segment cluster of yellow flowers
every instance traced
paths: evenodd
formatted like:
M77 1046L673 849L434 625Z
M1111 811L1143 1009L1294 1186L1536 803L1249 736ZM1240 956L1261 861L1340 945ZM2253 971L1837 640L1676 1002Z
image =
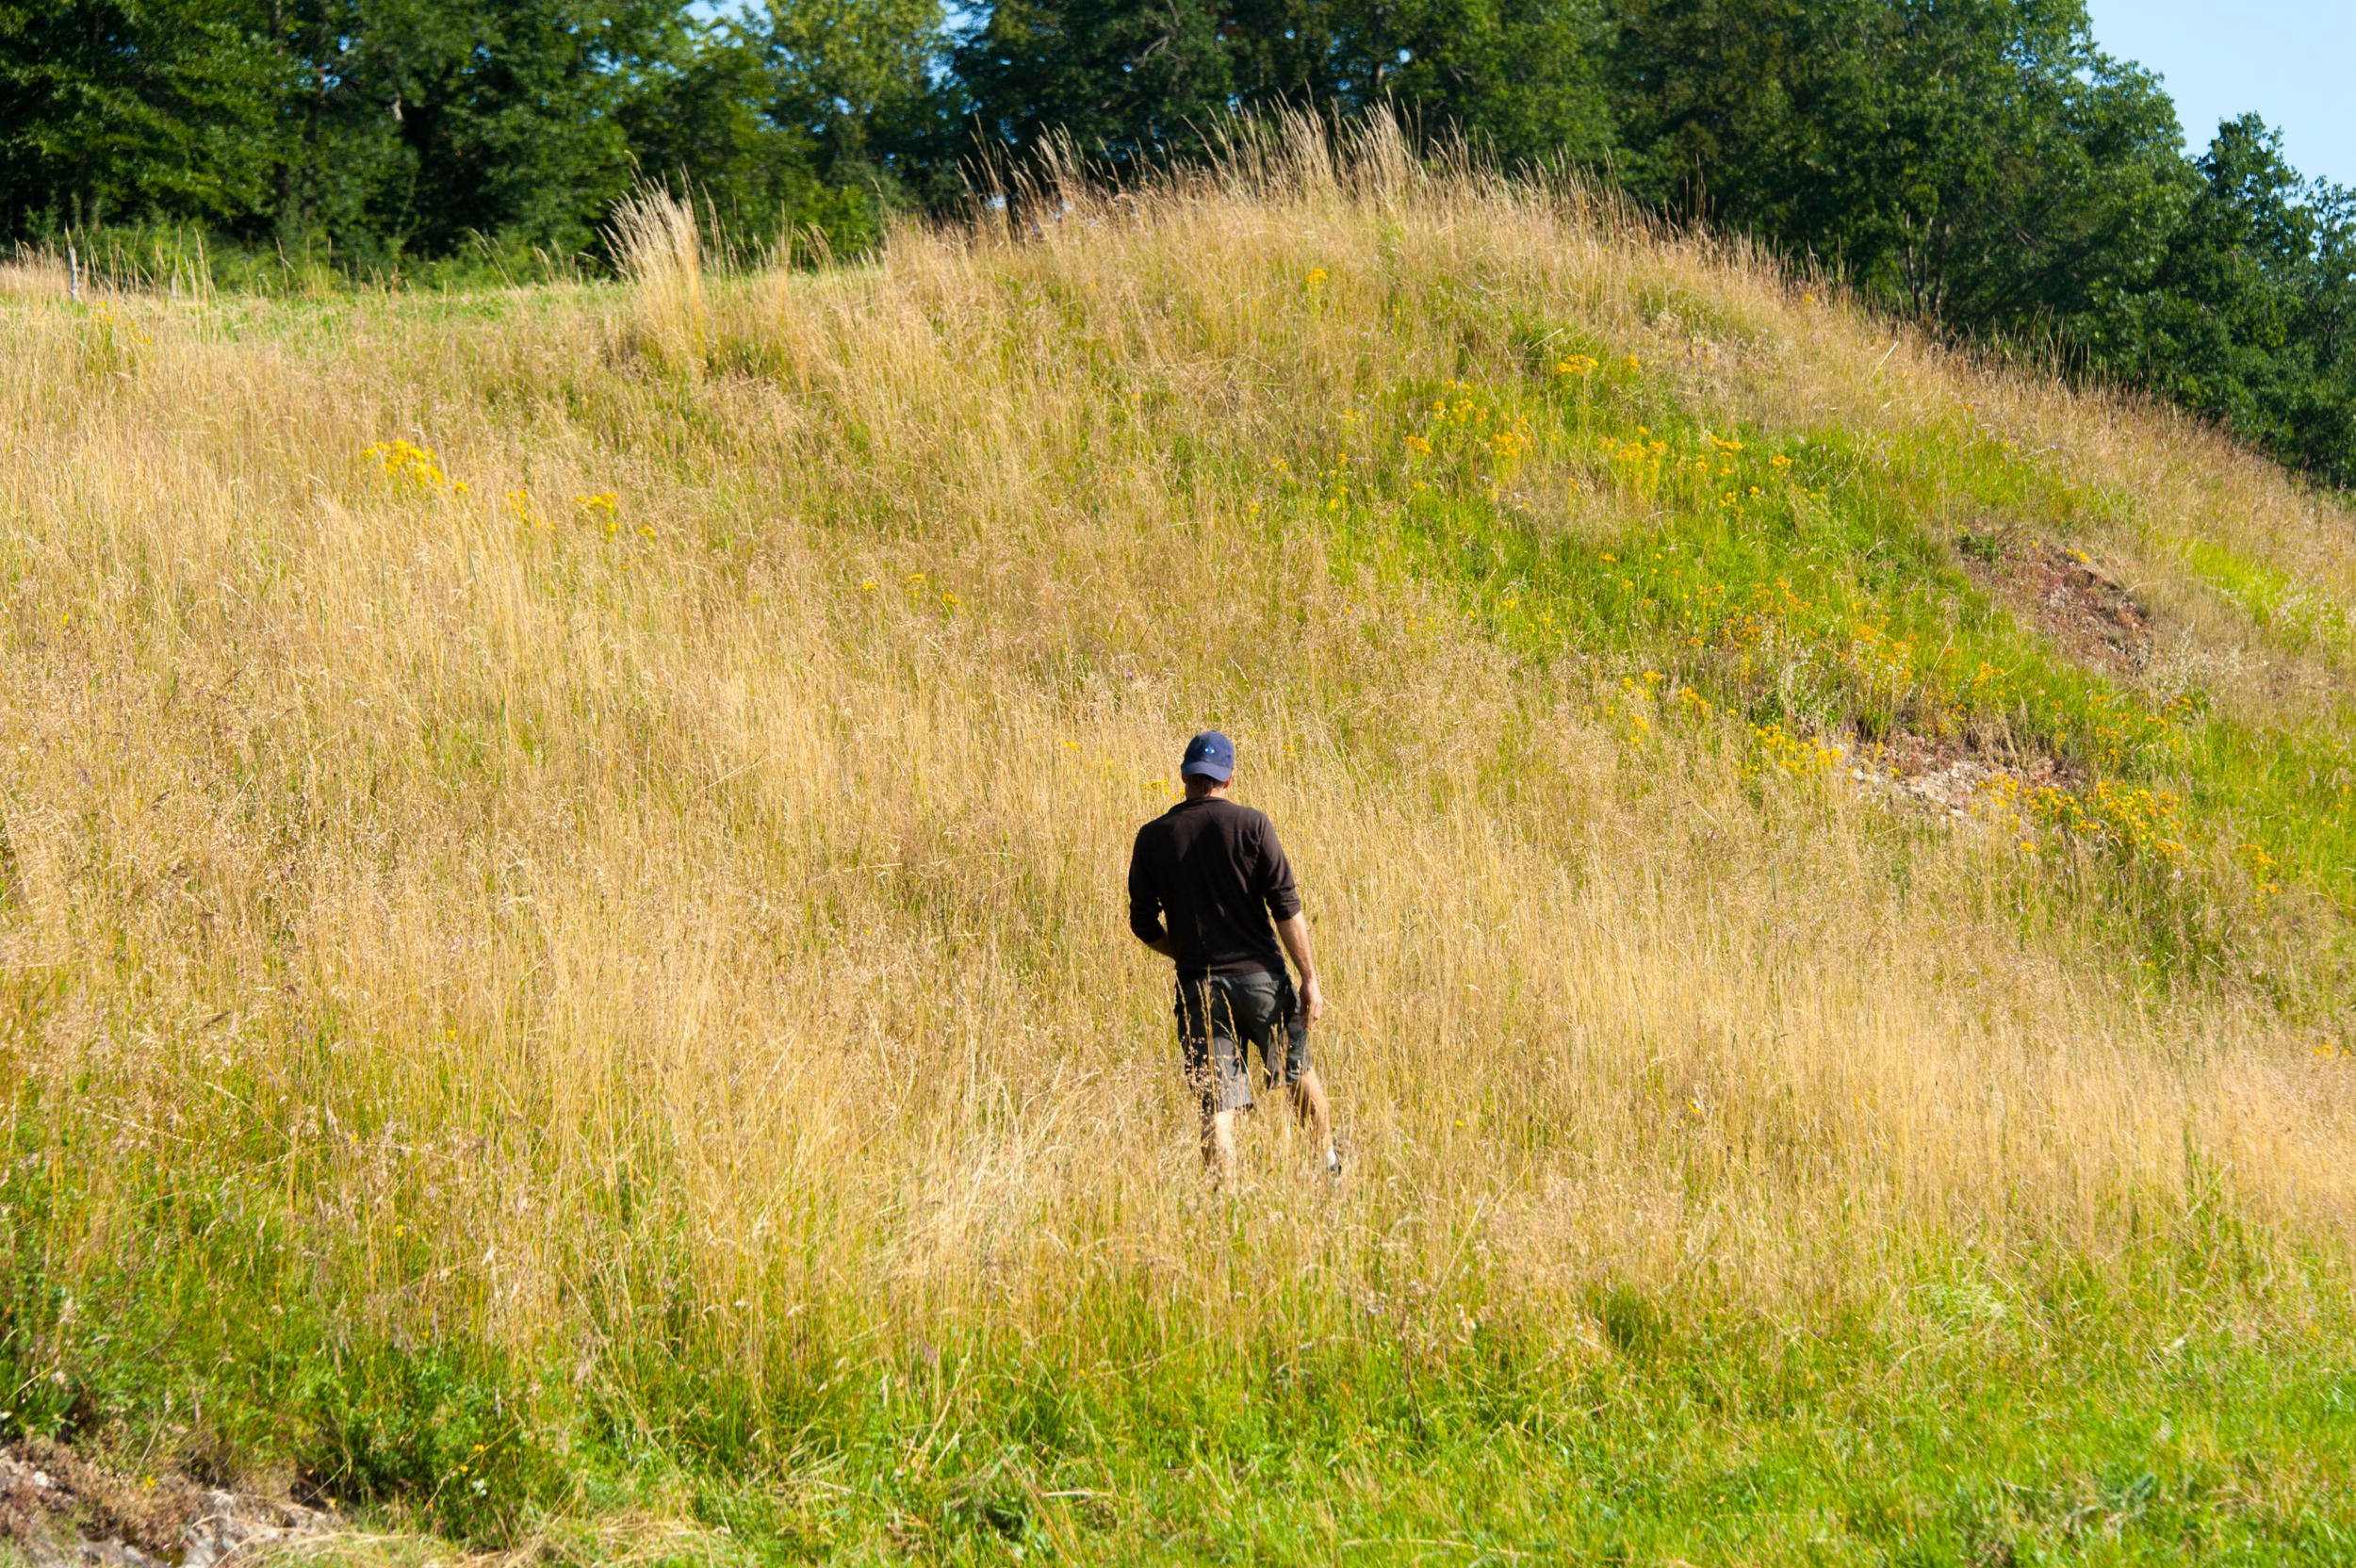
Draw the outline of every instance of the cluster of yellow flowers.
M601 524L609 538L619 531L617 494L611 492L575 496L576 513L584 523Z
M2098 779L2090 790L2073 801L2063 802L2060 807L2070 813L2072 829L2084 835L2110 838L2132 849L2148 849L2170 860L2182 858L2185 852L2179 814L2182 803L2175 792Z
M1444 400L1435 400L1431 406L1431 413L1437 423L1443 425L1452 424L1463 427L1487 422L1491 411L1472 397L1460 395L1453 403ZM1468 395L1473 390L1467 384L1452 383L1449 386Z
M450 480L434 451L400 439L371 444L361 450L361 462L373 462L396 487L416 493L464 496L470 492L467 483Z
M1771 583L1754 584L1747 612L1732 628L1737 642L1753 643L1763 640L1771 629L1790 629L1782 624L1810 610L1813 602L1799 596L1787 578L1778 577Z
M1619 697L1602 704L1601 716L1626 723L1626 738L1633 742L1650 732L1649 713L1677 713L1691 721L1708 720L1720 710L1693 686L1672 682L1660 672L1647 670L1635 677L1622 677L1619 681Z
M1638 425L1633 439L1612 434L1599 435L1596 449L1607 465L1600 477L1606 484L1633 492L1648 502L1665 487L1688 505L1732 508L1770 498L1769 485L1780 481L1773 494L1794 500L1824 500L1825 493L1794 483L1794 459L1779 452L1768 458L1759 482L1741 483L1721 490L1717 482L1736 478L1744 463L1745 442L1699 432L1696 447L1679 451L1680 438L1666 440L1655 437L1646 426Z
M1552 368L1555 377L1585 383L1604 368L1604 362L1596 356L1581 353L1570 353L1554 362ZM1641 362L1634 353L1618 356L1612 362L1614 368L1632 376L1641 370Z
M1658 468L1668 450L1667 443L1660 440L1637 440L1624 444L1614 437L1607 435L1601 438L1600 448L1613 463L1648 463Z
M1401 449L1411 460L1437 455L1451 457L1461 465L1473 458L1484 458L1497 465L1509 465L1526 456L1536 441L1527 417L1507 418L1482 399L1469 383L1450 381L1441 384L1442 396L1408 411L1411 427L1400 435ZM1483 475L1476 469L1464 475L1488 498L1496 500L1500 494L1496 474ZM1321 476L1330 481L1339 478L1351 460L1344 451ZM1350 491L1341 486L1328 498L1328 511L1338 511ZM1432 487L1429 482L1418 478L1413 482L1413 491L1419 495Z
M1624 442L1611 434L1600 437L1598 449L1610 466L1606 480L1614 487L1648 502L1660 489L1663 463L1669 449L1667 442L1649 438L1648 429L1639 425L1637 439Z
M1623 677L1619 682L1624 707L1621 702L1606 702L1601 710L1605 718L1623 720L1627 727L1625 738L1632 743L1648 734L1651 727L1646 710L1656 703L1664 678L1659 672L1645 671L1640 678Z
M1754 773L1769 767L1787 777L1806 777L1825 775L1846 760L1843 750L1819 742L1792 735L1778 724L1751 727L1758 760L1744 771Z
M2024 851L2035 847L2034 830L2040 826L2129 857L2147 855L2168 863L2181 863L2187 853L2180 813L2184 802L2174 793L2101 778L2082 793L2048 785L2030 789L2011 775L1998 775L1980 785L1986 804L2018 837Z
M1841 663L1865 689L1892 697L1914 679L1918 666L1917 645L1912 638L1891 635L1886 624L1859 618L1848 622L1846 639L1838 639L1838 651Z

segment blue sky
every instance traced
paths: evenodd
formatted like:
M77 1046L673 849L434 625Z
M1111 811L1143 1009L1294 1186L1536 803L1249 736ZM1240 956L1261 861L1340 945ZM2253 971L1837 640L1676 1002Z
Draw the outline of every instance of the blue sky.
M2194 151L2204 149L2218 121L2254 110L2283 133L2285 156L2302 174L2356 187L2356 2L2337 0L2087 0L2094 38L2106 54L2137 61L2162 76Z

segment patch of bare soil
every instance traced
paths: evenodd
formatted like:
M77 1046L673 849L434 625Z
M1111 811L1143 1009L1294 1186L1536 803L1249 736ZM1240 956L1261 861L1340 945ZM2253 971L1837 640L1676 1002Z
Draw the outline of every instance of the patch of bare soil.
M1973 753L1959 741L1938 741L1901 731L1876 743L1852 744L1848 753L1853 779L1895 800L1916 804L1953 818L1968 818L1997 778L2009 778L2024 792L2046 787L2071 790L2079 780L2049 756L2005 760Z
M331 1516L288 1501L204 1487L183 1476L169 1474L139 1479L92 1464L60 1445L36 1440L0 1448L0 1536L34 1563L106 1565L115 1568L166 1563L173 1568L210 1568L306 1537L325 1536L335 1522Z
M2026 611L2033 623L2073 660L2114 675L2134 676L2143 671L2150 660L2153 639L2151 616L2128 590L2083 550L2042 541L2012 546L1966 534L1965 558L1971 576L2002 602Z

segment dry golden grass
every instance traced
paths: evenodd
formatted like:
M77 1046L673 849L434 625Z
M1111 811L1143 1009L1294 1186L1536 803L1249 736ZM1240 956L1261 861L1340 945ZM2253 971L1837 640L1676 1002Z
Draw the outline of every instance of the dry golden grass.
M73 286L66 267L44 258L22 257L0 264L0 296L17 300L60 300L66 298Z
M1348 449L1352 407L1402 382L1513 375L1517 314L1667 361L1706 417L1916 433L1959 423L1967 400L2123 501L2121 537L2162 573L2177 539L2218 540L2348 603L2356 547L2325 505L2168 415L2003 378L1798 294L1740 251L1646 232L1580 197L1417 170L1381 139L1343 169L1302 138L1223 174L1117 204L1073 203L1032 237L902 231L873 268L698 287L691 220L646 208L641 288L135 313L139 343L39 298L0 313L6 655L8 1072L53 1089L37 1135L87 1182L51 1224L64 1273L139 1250L147 1195L212 1174L282 1204L319 1296L364 1325L455 1330L591 1372L668 1334L760 1379L794 1364L813 1325L1085 1347L1126 1320L1214 1338L1350 1331L1444 1340L1476 1317L1579 1327L1602 1283L1780 1315L1883 1308L1928 1259L1972 1254L1999 1277L2056 1254L2097 1265L2230 1203L2273 1249L2342 1256L2356 1190L2356 1087L2315 1042L2233 988L2147 992L2064 894L2028 891L1977 834L1936 837L1840 791L1746 784L1732 731L1632 740L1592 714L1592 671L1518 662L1408 576L1342 566L1314 521L1262 521L1268 468ZM1216 721L1241 742L1241 797L1272 812L1301 871L1333 1010L1319 1038L1352 1173L1329 1192L1272 1118L1250 1135L1244 1204L1204 1193L1167 1015L1167 976L1124 931L1121 873L1187 732ZM357 456L397 437L439 455L438 476ZM1597 529L1602 499L1563 480L1562 526Z
M643 186L618 205L611 227L614 250L638 298L644 343L660 364L692 374L701 368L706 348L709 319L703 280L702 239L693 204L657 187Z
M1841 429L1884 441L1942 442L1979 431L2008 438L2065 478L2079 503L2066 518L1996 519L2063 533L2101 553L2156 614L2166 654L2150 673L2158 681L2199 681L2229 710L2259 723L2289 721L2346 704L2356 671L2356 529L2344 503L2287 479L2277 465L2199 418L2134 392L2085 391L1945 348L1906 326L1863 318L1843 301L1803 288L1800 298L1737 254L1721 278L1702 286L1712 299L1765 291L1753 315L1775 368L1733 400L1745 413L1784 427ZM2218 552L2278 579L2278 589L2253 607L2243 584L2221 578ZM1988 521L1967 496L1939 496L1932 518L1955 527Z

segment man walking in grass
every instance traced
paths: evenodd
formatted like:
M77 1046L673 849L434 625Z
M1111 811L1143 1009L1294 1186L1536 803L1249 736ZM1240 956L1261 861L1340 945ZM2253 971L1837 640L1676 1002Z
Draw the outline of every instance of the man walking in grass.
M1186 798L1137 831L1128 879L1131 928L1139 940L1176 962L1176 1016L1189 1080L1201 1097L1203 1154L1219 1185L1233 1188L1236 1121L1253 1103L1246 1045L1256 1046L1273 1086L1286 1089L1299 1119L1313 1129L1329 1174L1339 1174L1328 1098L1311 1059L1307 1028L1322 1014L1321 993L1292 871L1267 815L1228 799L1235 765L1235 745L1221 733L1206 730L1189 741L1180 766ZM1285 970L1287 953L1301 976L1298 994Z

